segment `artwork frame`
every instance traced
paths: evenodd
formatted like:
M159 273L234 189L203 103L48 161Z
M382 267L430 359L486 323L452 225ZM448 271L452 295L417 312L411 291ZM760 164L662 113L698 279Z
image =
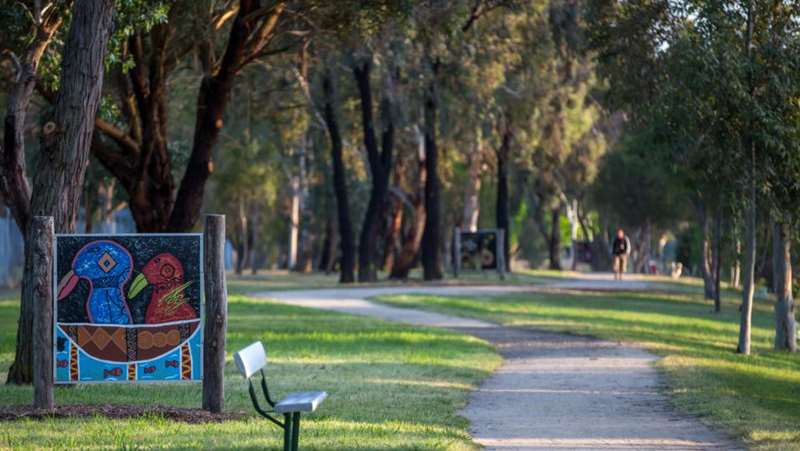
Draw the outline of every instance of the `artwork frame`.
M452 264L453 272L456 278L464 271L484 273L488 271L496 272L501 280L505 278L506 264L504 252L506 235L504 229L495 228L472 230L465 230L455 227L453 237L453 260ZM476 261L468 266L464 265L465 259ZM489 256L482 254L491 254L491 262L484 258Z
M205 301L204 237L202 233L175 233L131 234L56 234L53 241L53 348L53 381L60 385L110 383L197 383L203 380ZM85 281L82 295L86 295L85 284L89 285L84 311L90 321L65 321L64 309L59 303L75 296L71 291L81 291L73 273L81 251L93 251L97 246L107 250L102 259L92 262L109 274L119 273L117 280L125 279L116 287L104 280L96 291L92 280ZM132 299L121 298L130 319L116 322L101 314L93 319L91 303L103 292L133 293L139 304L137 312L128 304ZM100 344L109 347L109 342L118 346L112 358L99 358L98 349L86 343L86 336L103 338ZM150 281L154 274L170 274L172 281L184 276L190 281L172 286L163 279ZM147 243L171 243L178 247L163 249L157 246L144 253L140 249ZM81 365L86 362L103 372L84 378ZM127 356L119 355L121 347L127 349ZM67 343L69 347L69 356L64 355ZM83 273L78 279L89 279ZM64 370L65 358L70 362ZM165 261L160 265L154 265L161 259ZM152 308L158 296L157 308ZM132 245L137 246L134 251L128 248Z

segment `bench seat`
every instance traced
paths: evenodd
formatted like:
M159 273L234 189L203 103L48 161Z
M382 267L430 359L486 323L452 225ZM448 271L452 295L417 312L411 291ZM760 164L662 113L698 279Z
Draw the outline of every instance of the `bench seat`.
M301 414L314 412L327 397L327 393L323 391L293 392L277 403L272 400L269 391L266 376L264 371L267 364L267 358L266 351L261 342L255 342L234 354L234 360L238 369L248 382L248 390L254 407L258 413L276 425L284 430L284 451L297 451L299 447L299 435ZM270 408L265 409L261 407L253 382L254 377L257 373L261 373L260 384L264 400ZM283 414L283 423L271 414Z
M314 412L317 408L327 396L327 393L323 391L316 391L312 392L299 392L291 393L275 405L274 410L279 413L308 412Z

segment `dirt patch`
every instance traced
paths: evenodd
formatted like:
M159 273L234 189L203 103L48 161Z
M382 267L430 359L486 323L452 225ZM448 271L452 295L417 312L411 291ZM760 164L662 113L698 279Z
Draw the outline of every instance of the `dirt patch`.
M13 406L0 408L0 421L14 421L26 419L38 420L58 418L82 418L99 416L114 419L122 419L157 416L170 420L193 424L229 421L245 418L246 414L239 412L226 412L219 414L214 414L204 410L197 409L157 406L94 405L67 405L57 407L51 410L34 409L30 406Z

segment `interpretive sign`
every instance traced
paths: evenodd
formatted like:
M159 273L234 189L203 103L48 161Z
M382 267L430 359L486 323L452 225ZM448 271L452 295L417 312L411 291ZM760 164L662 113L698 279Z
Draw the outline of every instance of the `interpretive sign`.
M54 367L55 383L179 381L200 381L203 375L203 234L133 234L129 235L56 235L55 243L54 334Z
M456 228L454 236L454 263L453 267L456 277L460 271L484 271L488 270L497 271L502 278L506 268L503 252L505 235L503 229L484 229L471 232Z

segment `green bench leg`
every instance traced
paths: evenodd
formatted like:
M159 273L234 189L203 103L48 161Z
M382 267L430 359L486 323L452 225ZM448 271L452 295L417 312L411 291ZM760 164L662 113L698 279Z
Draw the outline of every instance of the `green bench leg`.
M292 415L288 413L284 414L284 451L290 451L293 449L292 444L292 439L293 435L292 434L293 426Z
M300 422L300 413L296 411L293 415L293 420L292 443L292 451L298 451L299 434Z

